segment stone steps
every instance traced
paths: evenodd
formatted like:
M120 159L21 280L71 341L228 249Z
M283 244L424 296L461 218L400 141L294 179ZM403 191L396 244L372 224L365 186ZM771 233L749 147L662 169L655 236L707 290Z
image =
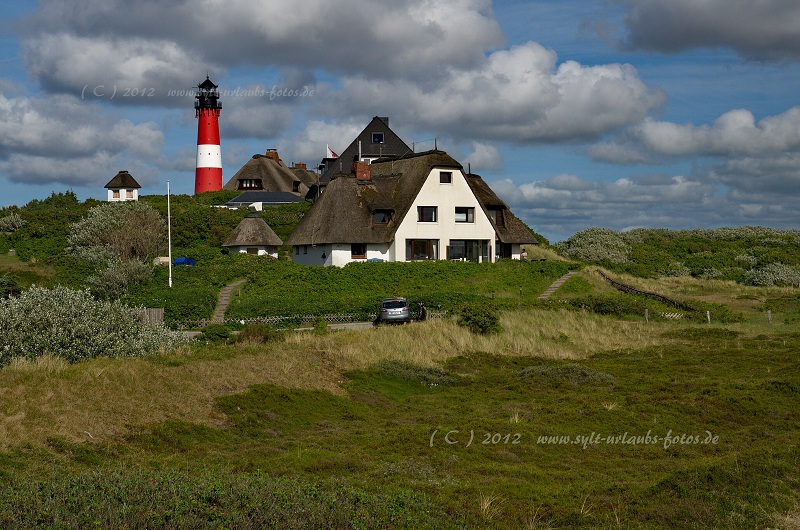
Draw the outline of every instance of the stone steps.
M545 290L537 299L547 299L560 287L571 277L577 273L573 271L564 275L558 279Z
M232 291L247 281L245 280L239 280L227 285L220 290L216 307L212 317L211 321L215 323L222 323L228 306L230 302Z

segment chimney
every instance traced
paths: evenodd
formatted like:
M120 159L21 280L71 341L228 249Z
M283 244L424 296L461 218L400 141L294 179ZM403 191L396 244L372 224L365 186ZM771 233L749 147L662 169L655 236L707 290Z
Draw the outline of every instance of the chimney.
M265 155L266 157L276 161L280 163L280 159L278 154L277 149L267 149Z
M371 180L371 174L370 167L368 162L354 161L352 168L352 173L354 173L358 181L366 181Z
M301 169L306 170L307 168L306 163L294 163L293 165L293 169Z

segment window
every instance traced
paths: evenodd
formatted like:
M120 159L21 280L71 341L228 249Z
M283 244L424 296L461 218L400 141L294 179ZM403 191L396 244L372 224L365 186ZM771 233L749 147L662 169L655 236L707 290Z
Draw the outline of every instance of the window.
M307 254L308 252L308 247L309 246L305 245L303 247L303 254Z
M384 133L382 132L373 132L372 135L372 143L375 144L383 144L384 142Z
M381 225L388 224L391 219L391 210L374 210L372 220L373 225Z
M418 222L437 222L437 206L418 206Z
M299 255L300 253L300 248L299 246L295 246L295 255Z
M126 190L126 198L131 199L133 199L133 190Z
M300 182L298 181L294 181L293 184L293 189L292 191L296 193L300 191Z
M434 260L438 259L438 240L406 240L406 259L410 261L425 260Z
M474 223L474 207L455 207L455 221L458 223Z
M452 184L452 172L448 171L441 171L439 175L440 177L440 183L443 184Z
M500 208L489 208L488 212L497 227L504 227L504 221L503 210Z
M468 261L472 262L489 261L489 240L450 240L447 250L447 259L455 261Z
M263 189L262 184L262 179L239 179L239 190L246 189L256 189L258 190Z
M120 191L118 190L113 190L112 197L112 198L117 199L121 198L120 197Z
M355 243L351 245L351 259L366 259L367 245L364 243Z
M247 254L254 255L258 255L259 251L260 250L256 247L247 247L246 250Z

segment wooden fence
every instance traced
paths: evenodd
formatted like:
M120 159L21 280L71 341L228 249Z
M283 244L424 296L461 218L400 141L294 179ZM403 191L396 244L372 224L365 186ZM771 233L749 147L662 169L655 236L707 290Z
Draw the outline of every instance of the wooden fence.
M164 308L143 308L141 311L140 316L142 320L145 324L156 325L163 324L164 320Z
M677 301L657 293L640 290L628 285L620 283L608 276L598 269L597 272L615 288L621 291L634 294L637 294L658 300L683 310L693 312L697 311L697 309L683 302Z
M241 319L226 318L221 321L213 321L209 319L188 320L179 323L178 328L182 330L195 329L201 329L210 323L221 324L236 324L240 325L263 324L272 325L278 327L297 327L298 323L301 327L322 320L328 324L362 322L371 322L377 318L377 314L371 314L366 316L362 314L327 314L325 315L301 315L260 317ZM427 319L446 318L450 314L446 311L429 311L427 313Z

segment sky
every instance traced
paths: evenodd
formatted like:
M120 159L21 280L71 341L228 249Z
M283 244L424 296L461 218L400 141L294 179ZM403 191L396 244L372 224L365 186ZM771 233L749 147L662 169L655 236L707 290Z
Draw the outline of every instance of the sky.
M525 223L554 243L592 226L623 230L640 227L683 229L752 225L797 229L800 211L800 3L793 0L288 0L41 0L6 0L0 28L0 208L71 190L82 200L107 196L103 187L120 169L132 172L146 194L182 193L193 194L197 128L192 90L208 76L220 87L222 107L220 127L224 182L254 155L275 147L285 162L317 166L329 147L341 152L375 116L389 116L391 128L419 152L438 147L482 177Z

